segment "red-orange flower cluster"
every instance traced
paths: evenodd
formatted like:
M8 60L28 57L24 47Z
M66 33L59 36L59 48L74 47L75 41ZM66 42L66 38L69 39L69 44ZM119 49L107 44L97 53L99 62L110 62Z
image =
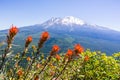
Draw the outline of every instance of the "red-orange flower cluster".
M58 45L53 45L52 50L54 52L58 52L60 49Z
M32 42L32 36L28 36L26 40L26 43L28 43Z
M52 56L56 54L60 49L58 45L53 45L52 50L50 54Z
M61 56L60 58L60 55L56 54L56 56L55 56L57 60L60 60Z
M23 71L21 69L19 70L18 70L17 74L18 76L22 76L23 75Z
M46 31L42 33L41 36L41 40L44 42L45 41L50 37L48 32Z
M85 56L84 61L88 61L89 60L89 56Z
M26 60L29 61L32 59L29 57L27 57Z
M28 46L32 41L32 36L28 36L26 39L25 47L27 48Z
M66 54L67 57L71 57L73 55L73 51L70 49L69 48Z
M50 37L49 33L46 31L42 33L41 36L40 40L38 44L38 47L41 48L42 47L44 42Z
M9 34L10 38L13 38L18 32L18 28L17 27L12 25L12 26L9 30Z
M69 59L68 60L72 59L73 54L74 52L70 49L69 48L65 56Z
M76 44L74 47L74 50L76 54L81 53L85 50L84 49L80 44Z
M18 28L17 27L12 25L12 26L9 30L9 32L7 36L7 40L8 48L11 48L11 45L15 35L18 33Z

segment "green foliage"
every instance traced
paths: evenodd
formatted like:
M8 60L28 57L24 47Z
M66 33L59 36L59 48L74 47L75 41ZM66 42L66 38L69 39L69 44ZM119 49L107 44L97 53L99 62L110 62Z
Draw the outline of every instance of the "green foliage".
M62 73L59 77L58 79L69 80L119 80L120 78L120 52L118 53L113 54L113 56L108 56L104 53L102 53L99 51L93 52L89 50L87 50L81 54L78 55L81 57L72 59L66 67L64 71L61 70L63 70L64 66L65 66L66 62L64 62L64 54L60 54L61 58L62 59L58 60L54 57L48 62L47 61L47 66L45 68L40 75L39 73L43 68L48 58L49 57L45 58L43 53L40 54L35 61L31 66L31 67L27 72L27 69L30 64L32 60L32 57L36 51L35 45L31 48L34 49L26 54L30 54L31 60L29 61L25 59L29 56L27 56L23 57L21 63L22 64L16 65L16 62L21 59L20 53L16 54L16 55L6 62L6 67L5 65L4 70L5 74L2 74L1 72L1 76L5 76L3 77L9 80L24 80L25 77L25 80L29 80L33 78L35 78L35 76L39 76L39 79L47 80L51 80L57 77L61 72L62 71ZM85 60L85 56L89 56L89 59L87 60ZM20 74L18 74L19 69L20 70L23 72ZM28 73L27 74L27 75L24 74ZM39 63L39 67L38 65Z

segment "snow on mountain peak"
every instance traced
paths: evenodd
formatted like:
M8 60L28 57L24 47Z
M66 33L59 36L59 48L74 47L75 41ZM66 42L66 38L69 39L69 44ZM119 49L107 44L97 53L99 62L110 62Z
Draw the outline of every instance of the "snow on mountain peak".
M74 25L72 24L80 25L84 25L86 23L84 21L79 19L80 18L76 18L72 16L66 16L68 17L60 18L56 18L54 17L47 21L48 22L43 23L43 25L48 26L50 26L56 24L69 25Z
M62 23L65 24L73 24L82 25L86 23L84 21L79 19L80 18L76 18L72 16L66 16L68 17L64 17L62 20Z

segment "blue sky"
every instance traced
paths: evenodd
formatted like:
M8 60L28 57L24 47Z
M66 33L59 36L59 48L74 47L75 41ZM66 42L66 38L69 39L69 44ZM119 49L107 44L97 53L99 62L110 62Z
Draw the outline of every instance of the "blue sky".
M51 18L52 17L58 17L73 16L77 17L91 24L96 24L98 25L107 27L118 30L120 31L120 0L0 0L0 30L9 28L11 24L13 24L19 27L21 27L29 25L39 24Z

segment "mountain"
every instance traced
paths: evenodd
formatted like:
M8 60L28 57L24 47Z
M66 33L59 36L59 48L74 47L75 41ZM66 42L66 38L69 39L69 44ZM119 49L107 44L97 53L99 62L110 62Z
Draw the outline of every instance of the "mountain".
M41 24L34 25L28 26L23 27L19 29L19 32L14 43L14 44L19 45L24 45L25 38L29 35L32 35L33 37L33 43L31 44L36 44L36 46L39 39L41 32L46 31L48 31L50 33L51 37L45 44L45 45L42 49L43 52L48 53L50 51L53 44L58 44L61 48L61 52L66 52L67 48L73 48L73 45L77 43L79 43L87 49L88 48L92 50L92 51L97 50L101 50L99 51L105 52L109 55L110 55L115 52L119 52L120 50L120 32L103 27L102 26L89 24L78 18L76 18L72 16L66 16L68 17L60 18L52 18ZM4 31L0 31L0 41L3 41L1 40L5 39L5 35L7 32L7 30L2 30ZM19 46L19 50L15 50L18 51L19 51L23 49L23 46ZM16 49L16 47L12 47L15 49Z

